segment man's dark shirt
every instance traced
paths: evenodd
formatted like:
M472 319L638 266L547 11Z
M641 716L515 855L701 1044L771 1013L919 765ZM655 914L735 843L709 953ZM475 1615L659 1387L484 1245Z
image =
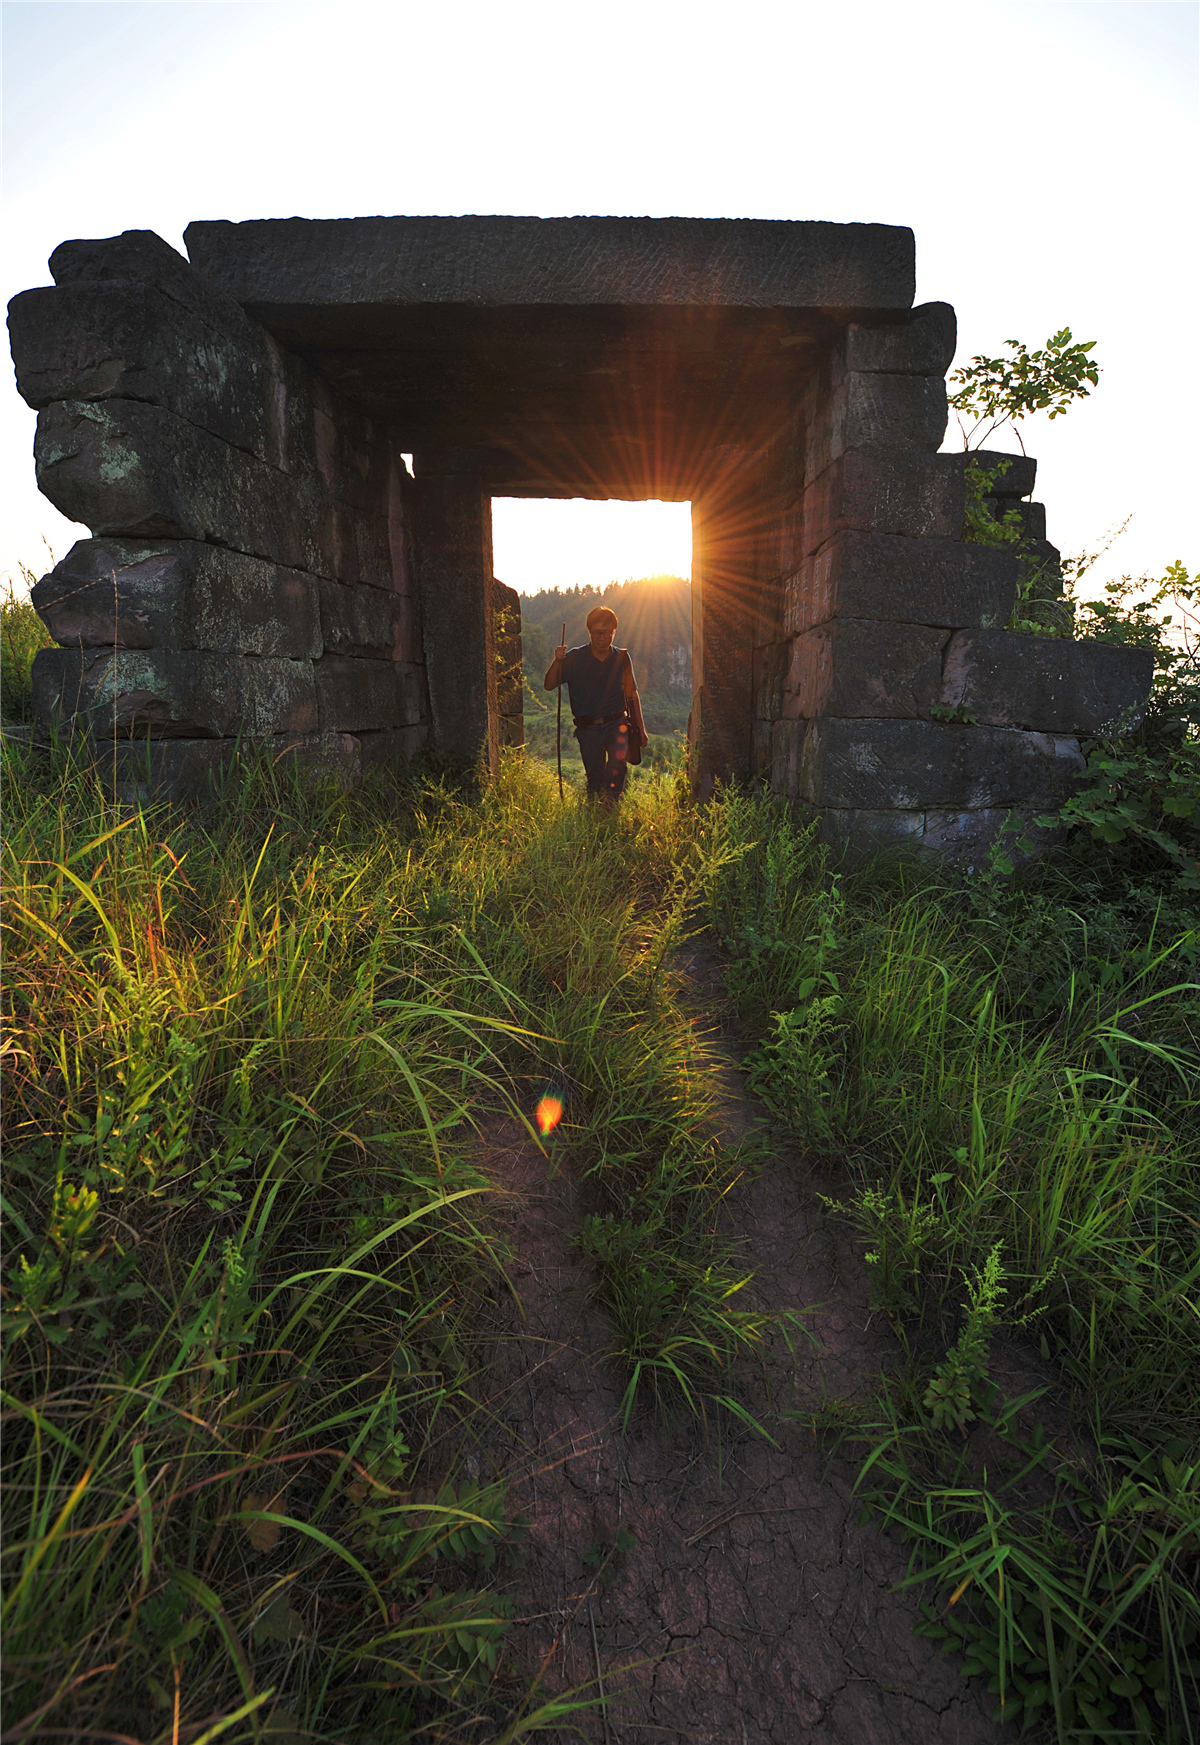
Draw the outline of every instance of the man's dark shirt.
M628 710L624 673L629 672L629 687L633 686L632 667L625 650L613 648L607 659L601 661L594 656L589 643L568 650L562 662L561 677L567 684L573 717L591 720L620 716Z

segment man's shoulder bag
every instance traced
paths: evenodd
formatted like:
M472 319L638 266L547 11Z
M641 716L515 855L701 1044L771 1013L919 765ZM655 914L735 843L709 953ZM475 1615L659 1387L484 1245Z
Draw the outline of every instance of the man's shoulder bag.
M631 710L627 710L629 717L626 746L626 760L629 764L640 765L642 760L642 749L641 738ZM627 667L631 670L632 664L627 648L622 653Z

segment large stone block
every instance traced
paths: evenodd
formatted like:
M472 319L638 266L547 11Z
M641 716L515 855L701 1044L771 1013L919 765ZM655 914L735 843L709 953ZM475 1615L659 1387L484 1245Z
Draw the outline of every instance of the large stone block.
M366 586L347 586L321 578L316 585L319 599L321 636L326 654L360 656L410 661L416 659L418 647L414 603L409 597Z
M779 719L784 714L783 705L784 686L792 649L788 643L779 642L755 649L753 657L755 718L768 721Z
M757 717L753 724L750 773L752 777L770 779L772 764L772 743L774 722Z
M22 293L9 304L9 326L19 393L39 411L53 402L123 398L153 403L271 464L281 464L275 383L247 325L236 339L152 285L119 281L87 281L55 288L39 288Z
M999 844L998 850L1017 872L1066 840L1066 827L1041 827L1034 822L1042 809L1036 806L1020 808L1006 807L957 812L933 809L926 812L922 848L942 862L961 867L971 873L986 866L992 845Z
M956 456L867 449L844 454L804 491L799 522L800 549L795 552L795 562L809 556L839 532L859 531L919 538L960 539L963 530L965 495L962 467ZM786 551L779 573L788 573L795 565Z
M839 857L858 864L875 857L921 846L926 814L922 811L902 811L824 808L819 815L818 840L830 847Z
M163 797L219 799L223 781L263 756L285 771L296 766L306 775L333 781L345 789L357 785L367 767L375 767L362 748L366 743L349 734L335 733L282 734L255 741L228 739L109 740L97 745L96 765L106 787L111 780L121 801L136 804ZM402 736L373 735L367 738L399 740Z
M152 284L181 306L228 334L250 334L254 325L238 301L223 288L197 273L187 260L152 231L130 230L110 238L69 240L55 248L48 265L57 286L116 280Z
M795 635L834 617L868 618L954 628L987 627L1003 624L1013 610L1018 562L1008 551L938 539L899 538L866 533L845 533L832 540L784 581L784 630Z
M1038 596L1059 596L1062 592L1061 552L1047 540L1028 536L1020 549L1019 558L1023 573L1034 585L1031 591Z
M798 796L816 805L865 810L924 810L932 807L962 811L1025 804L1044 808L1062 802L1085 767L1076 739L1007 729L975 727L962 728L918 721L825 719L810 722L804 742Z
M90 527L93 533L142 538L176 538L215 541L245 553L318 573L336 574L333 556L322 549L322 505L313 486L309 488L161 408L126 400L55 403L39 414L35 451L39 487L64 514Z
M357 579L367 586L391 589L395 587L396 579L393 568L391 547L387 520L385 516L351 508L357 566ZM342 576L340 568L337 573Z
M360 732L398 729L419 719L419 670L391 661L356 658L327 654L314 666L321 730Z
M312 576L217 546L192 541L142 542L111 539L81 541L31 590L31 600L57 643L67 647L200 649L208 652L309 659L321 654L321 639L316 607L316 582Z
M386 437L363 412L340 396L300 358L285 350L227 294L202 276L152 232L126 232L118 237L65 242L50 259L58 290L28 293L36 301L15 311L14 350L33 346L21 372L36 400L128 396L161 405L360 510L383 514L387 498L390 457Z
M399 774L410 764L427 742L428 723L420 723L399 729L365 733L358 736L362 775L377 771Z
M874 324L852 323L847 329L846 362L849 370L944 376L953 359L957 341L956 313L949 304L934 302L913 308L907 321Z
M770 786L776 794L795 798L800 791L802 760L808 724L801 720L779 720L773 724L771 737Z
M1023 455L979 450L955 457L961 467L971 464L997 474L990 487L990 494L998 498L1015 499L1030 496L1034 488L1037 466L1036 459Z
M937 452L944 437L947 418L945 382L939 377L887 375L852 370L835 393L830 430L829 460L849 449L872 447ZM820 452L817 442L813 444L814 459Z
M312 662L227 656L197 651L53 648L41 650L33 667L34 707L40 729L46 733L56 726L82 725L99 738L257 738L276 733L311 734L318 726Z
M424 648L430 698L433 744L450 756L472 764L482 754L493 769L498 755L497 663L490 502L478 475L426 470L420 454L415 457L418 476L414 494L414 521Z
M942 679L942 653L950 633L922 625L839 618L805 632L794 641L786 680L782 714L789 717L915 718L926 714L939 692Z
M1088 641L1040 638L998 630L959 631L949 640L939 696L942 704L971 713L981 725L1013 726L1055 733L1097 733L1121 723L1133 727L1140 718L1153 681L1154 661L1151 652Z
M1022 535L1025 539L1042 543L1047 539L1046 511L1044 505L1008 498L988 499L992 511L1002 520L1009 514L1016 514ZM1055 550L1055 559L1060 554Z
M142 805L160 797L193 798L219 793L220 787L245 757L248 749L238 739L209 739L121 740L101 742L96 748L96 769L103 786L125 804Z

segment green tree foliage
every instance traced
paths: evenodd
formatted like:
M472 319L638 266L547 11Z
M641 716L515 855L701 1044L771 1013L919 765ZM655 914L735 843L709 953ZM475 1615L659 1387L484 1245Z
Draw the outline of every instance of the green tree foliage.
M996 431L1037 411L1048 411L1051 419L1064 415L1074 400L1084 398L1098 382L1098 366L1090 356L1096 341L1074 342L1070 328L1063 328L1048 339L1043 348L1031 352L1021 340L1005 340L1009 357L976 356L949 377L957 386L947 403L958 419L965 449L981 448Z
M1195 610L1200 594L1200 573L1190 575L1182 561L1174 562L1161 579L1123 577L1105 584L1103 599L1075 603L1077 634L1117 645L1151 650L1155 661L1155 677L1148 705L1137 722L1114 722L1108 732L1086 746L1089 781L1063 808L1062 818L1073 826L1089 826L1092 840L1109 844L1136 874L1172 865L1187 891L1200 891L1200 621ZM1067 591L1071 597L1089 560L1068 564Z

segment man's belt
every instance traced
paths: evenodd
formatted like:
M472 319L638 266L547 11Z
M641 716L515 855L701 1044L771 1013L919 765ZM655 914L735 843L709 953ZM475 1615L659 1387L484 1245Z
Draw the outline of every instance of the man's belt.
M623 711L619 714L603 717L572 717L575 727L590 727L605 726L621 722L627 722L629 718L627 711Z

